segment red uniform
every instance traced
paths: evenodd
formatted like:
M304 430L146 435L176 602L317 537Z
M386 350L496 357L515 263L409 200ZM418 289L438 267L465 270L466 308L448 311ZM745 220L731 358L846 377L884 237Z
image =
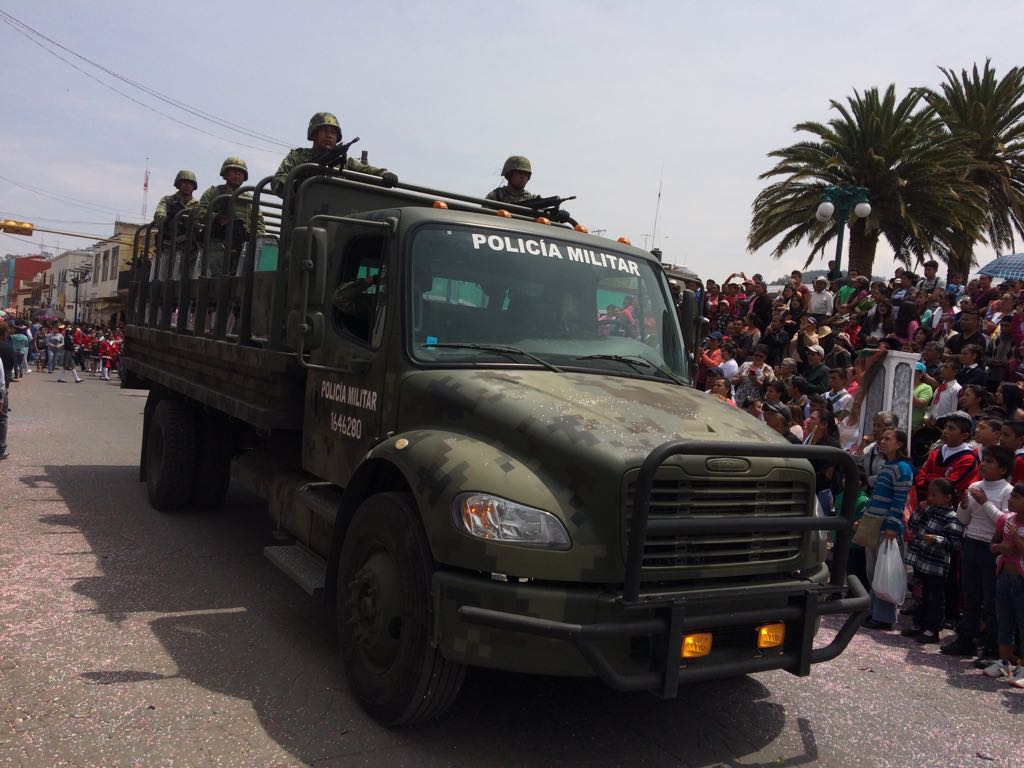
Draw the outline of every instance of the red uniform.
M970 484L979 480L978 468L979 460L974 450L968 447L951 455L947 458L943 458L943 445L931 452L916 477L914 483L918 500L926 499L928 485L933 479L944 478L954 486L957 502L964 499Z

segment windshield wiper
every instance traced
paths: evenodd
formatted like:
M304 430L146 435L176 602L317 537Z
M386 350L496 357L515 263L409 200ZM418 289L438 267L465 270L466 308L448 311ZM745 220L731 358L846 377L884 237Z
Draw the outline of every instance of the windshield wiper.
M655 370L679 384L685 386L685 382L668 369L640 355L593 354L575 358L578 360L610 360L622 362L632 367L639 372L643 372L641 366L645 368L654 368Z
M522 356L530 359L549 370L558 373L564 373L562 369L534 354L516 347L501 345L496 345L469 343L428 343L421 345L425 348L467 349L492 352L509 356Z

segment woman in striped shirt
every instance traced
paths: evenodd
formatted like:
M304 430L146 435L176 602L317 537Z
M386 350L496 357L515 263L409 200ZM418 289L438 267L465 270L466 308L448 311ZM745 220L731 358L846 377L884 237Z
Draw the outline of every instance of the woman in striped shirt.
M883 434L877 445L886 459L876 479L873 493L865 512L865 517L871 515L882 518L879 539L875 547L865 547L868 573L873 574L880 544L888 539L900 542L904 529L903 513L908 494L912 486L914 474L907 452L908 444L906 432L898 429L888 429ZM871 598L871 615L864 623L865 628L893 630L896 620L897 606L878 597L872 589Z

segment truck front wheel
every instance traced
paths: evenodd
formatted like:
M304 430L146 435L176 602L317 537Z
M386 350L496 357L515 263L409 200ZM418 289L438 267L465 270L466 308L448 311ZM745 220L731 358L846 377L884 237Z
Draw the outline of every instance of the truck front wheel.
M464 677L465 666L447 660L431 644L433 608L429 586L434 562L411 495L381 492L365 500L357 510L342 545L337 581L337 630L349 684L357 700L370 715L386 725L401 725L433 719L443 715L454 701Z
M195 466L195 418L193 409L188 402L177 399L164 399L159 402L154 412L146 439L146 480L149 502L156 510L165 511L177 509L188 504Z

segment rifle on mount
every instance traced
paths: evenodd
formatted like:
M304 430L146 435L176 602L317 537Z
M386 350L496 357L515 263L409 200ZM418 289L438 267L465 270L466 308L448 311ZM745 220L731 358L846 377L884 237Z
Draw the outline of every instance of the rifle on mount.
M561 204L570 200L576 199L576 196L560 197L556 195L523 201L515 204L530 209L539 216L544 216L554 222L567 223L577 227L578 223L569 212L561 209Z
M351 146L361 139L357 137L346 143L340 143L313 160L325 168L343 167L348 159L348 151Z

